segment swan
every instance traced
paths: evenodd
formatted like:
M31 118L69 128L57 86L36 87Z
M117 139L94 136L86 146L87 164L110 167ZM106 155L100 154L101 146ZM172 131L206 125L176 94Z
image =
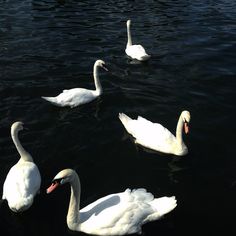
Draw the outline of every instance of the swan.
M48 101L57 106L63 107L68 106L72 108L80 105L88 103L95 99L102 94L102 86L101 86L98 74L98 67L101 67L107 71L109 70L105 67L105 62L102 60L97 60L94 64L93 73L96 90L91 90L83 88L75 88L67 90L65 90L57 96L55 97L41 97L44 99Z
M28 209L33 203L34 198L36 194L40 192L41 178L40 173L31 156L22 146L18 138L18 132L23 129L23 122L14 122L11 127L11 133L12 139L20 156L19 161L12 167L8 173L3 186L3 192L2 199L6 199L8 203L10 209L15 212L22 212Z
M178 156L182 156L188 154L188 148L184 143L182 137L182 133L183 127L186 134L189 132L190 112L188 111L182 111L177 124L176 133L175 137L169 130L158 123L154 123L140 116L136 120L129 117L123 113L119 113L119 118L122 123L127 131L129 133L135 138L135 142L147 148L157 151L169 154L173 154Z
M111 194L101 198L90 204L82 209L80 209L80 199L81 187L79 178L76 172L71 169L64 169L57 174L54 178L51 186L47 189L47 193L50 193L57 188L57 187L66 183L70 183L71 187L71 193L69 207L67 217L67 224L69 229L73 231L81 231L85 233L96 235L122 235L142 232L141 226L147 222L157 220L174 209L177 205L175 197L167 197L155 198L152 194L141 188L133 190L128 189L123 192Z
M140 61L144 61L148 60L151 56L147 54L145 50L142 45L133 45L132 42L130 26L131 24L131 20L127 20L126 24L127 26L127 35L128 39L125 51L127 55L133 59L136 59Z

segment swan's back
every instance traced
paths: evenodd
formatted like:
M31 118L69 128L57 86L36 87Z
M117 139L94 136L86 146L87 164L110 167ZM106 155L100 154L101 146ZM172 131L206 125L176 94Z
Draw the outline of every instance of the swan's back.
M4 183L3 190L3 194L2 198L7 200L9 206L14 212L23 211L27 209L32 205L35 195L39 190L41 183L41 179L39 171L37 166L32 162L19 162L11 168L8 174Z
M142 45L130 45L132 46L127 46L125 51L127 55L134 59L140 60L143 61L141 60L146 60L150 58L150 55L148 55Z
M137 119L132 119L130 118L126 115L122 113L118 115L122 123L128 132L135 138L135 142L140 144L148 148L161 151L167 153L169 152L176 140L175 136L167 129L160 124L158 123L154 123L140 116L139 115Z
M168 139L173 136L174 139L175 137L171 132L160 124L158 123L154 123L140 116L139 115L137 119L132 119L123 113L121 113L120 112L119 117L122 123L128 132L132 135L137 139L142 139L142 137L149 135L151 139L152 138L163 139L163 140Z
M84 208L80 210L80 217L81 223L78 230L91 234L108 235L119 235L130 234L134 233L141 232L141 228L142 224L152 220L156 220L166 213L175 208L176 204L176 200L170 199L169 205L164 205L168 210L158 212L158 207L156 207L154 196L150 193L149 193L144 189L139 189L131 191L129 188L125 192L114 194L109 195L98 200Z
M88 103L95 99L98 95L95 90L91 90L83 88L72 88L74 89L65 90L57 96L55 97L41 97L44 99L54 104L55 105L63 107L66 106L74 107Z
M91 102L92 100L96 98L96 95L94 90L91 90L83 88L73 88L75 89L65 90L58 96L58 101L62 103L64 102L67 106L67 104L72 107L75 106L73 107L80 105Z

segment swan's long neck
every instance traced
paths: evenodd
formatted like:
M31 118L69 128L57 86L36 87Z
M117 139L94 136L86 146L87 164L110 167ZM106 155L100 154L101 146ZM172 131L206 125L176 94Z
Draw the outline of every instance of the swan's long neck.
M95 64L93 70L94 80L96 89L96 93L98 96L102 94L102 88L99 78L98 72L98 68L99 66Z
M127 46L132 46L132 39L131 35L130 24L127 24L127 38L128 36Z
M21 158L20 157L20 161L26 161L33 162L33 160L30 154L24 149L19 140L18 135L18 131L14 130L11 133L12 139L18 152L19 153Z
M80 218L79 209L80 211L80 197L81 189L79 177L76 175L74 175L74 178L72 182L71 183L71 193L69 207L67 217L67 224L70 225L70 228L75 229L79 226L78 225Z
M176 133L176 137L178 144L182 145L183 144L183 140L182 135L183 127L184 123L181 114L180 116L177 124Z

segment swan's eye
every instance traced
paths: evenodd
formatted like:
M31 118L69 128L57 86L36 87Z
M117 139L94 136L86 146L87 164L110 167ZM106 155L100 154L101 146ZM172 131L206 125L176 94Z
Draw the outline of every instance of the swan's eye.
M63 178L59 178L61 179L54 179L52 182L52 184L62 184L63 182Z
M55 185L60 183L56 180L53 180L52 183L54 185Z

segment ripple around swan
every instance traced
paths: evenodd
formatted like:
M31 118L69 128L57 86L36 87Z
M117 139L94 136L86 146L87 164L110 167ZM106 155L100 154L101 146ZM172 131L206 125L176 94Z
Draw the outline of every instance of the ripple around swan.
M0 231L0 235L69 235L65 222L69 187L50 196L45 196L44 190L56 172L62 168L69 167L76 169L80 175L83 191L81 198L83 206L108 193L122 191L128 187L132 188L145 187L156 195L176 195L178 202L177 210L158 223L144 227L145 235L156 235L156 230L161 230L163 234L190 232L194 229L217 231L221 226L226 231L233 228L232 219L219 217L232 214L235 195L235 172L234 143L235 137L235 49L236 36L235 19L236 1L174 1L170 0L118 1L103 1L49 0L38 1L32 0L23 0L19 2L2 0L0 10L0 165L0 187L2 185L8 170L17 161L18 155L10 137L10 125L17 120L23 121L28 129L20 132L20 139L39 166L43 176L42 193L37 199L32 211L21 216L10 215L7 210L0 214L0 222L4 222ZM154 122L159 122L174 133L179 114L185 108L191 112L190 134L183 138L189 148L189 153L186 157L178 158L151 152L135 145L134 141L125 131L118 118L118 113L123 112L134 118L140 115ZM104 59L110 72L101 71L100 77L104 92L100 98L88 105L73 109L55 107L41 99L41 96L55 96L64 89L77 87L94 88L92 72L95 59ZM151 60L145 63L138 63L127 58L124 51L126 44L126 19L132 19L131 29L134 43L142 44L152 56ZM45 216L45 208L49 210Z

